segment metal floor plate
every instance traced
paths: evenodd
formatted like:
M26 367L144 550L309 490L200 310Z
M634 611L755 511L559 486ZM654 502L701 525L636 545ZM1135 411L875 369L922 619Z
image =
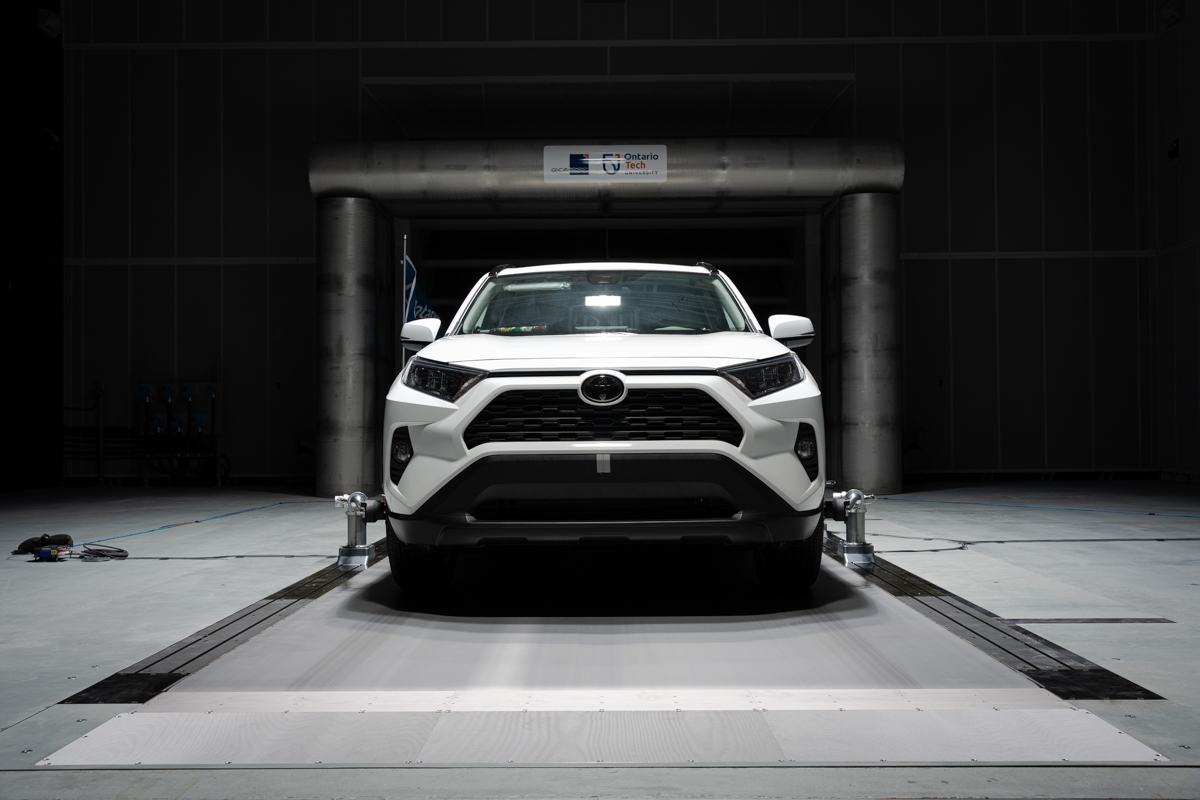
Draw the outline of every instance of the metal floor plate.
M387 691L505 689L794 689L817 688L882 689L1031 688L1028 680L839 565L826 566L825 600L816 607L769 614L691 617L471 617L438 615L401 610L393 605L394 587L383 563L341 588L321 597L173 687L172 691Z
M1064 708L988 710L957 709L756 711L685 710L673 711L609 711L339 712L139 712L120 715L40 762L42 766L151 765L313 765L317 764L428 765L519 764L707 764L991 762L1148 762L1166 759L1086 711Z
M413 612L398 606L385 565L378 565L298 610L181 681L134 713L119 715L42 761L43 765L198 764L628 764L962 762L1151 762L1163 757L1086 711L1078 710L849 570L827 562L820 602L808 608L764 614L716 617L465 617Z

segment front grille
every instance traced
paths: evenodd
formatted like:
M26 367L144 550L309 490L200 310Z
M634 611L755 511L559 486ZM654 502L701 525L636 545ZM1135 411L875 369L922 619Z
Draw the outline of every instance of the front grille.
M690 388L656 388L652 389L630 389L626 398L616 406L596 407L582 401L575 390L515 390L502 393L472 420L463 435L468 448L494 442L613 441L652 441L715 440L738 446L743 436L742 427L712 396L702 390Z
M738 511L727 499L717 497L669 498L607 498L599 500L565 499L494 499L481 502L470 513L480 521L528 522L677 521L732 518Z

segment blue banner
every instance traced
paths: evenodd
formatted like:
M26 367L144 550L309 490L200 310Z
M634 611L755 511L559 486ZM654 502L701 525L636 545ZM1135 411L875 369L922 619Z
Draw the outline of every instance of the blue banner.
M416 269L411 259L405 254L404 287L404 294L407 306L405 321L437 317L437 313L431 307L423 291L416 282Z

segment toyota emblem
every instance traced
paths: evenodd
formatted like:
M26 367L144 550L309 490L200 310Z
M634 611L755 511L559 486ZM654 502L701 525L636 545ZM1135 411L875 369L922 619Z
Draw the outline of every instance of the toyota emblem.
M579 396L584 402L596 406L609 406L617 404L625 398L627 391L625 383L621 374L616 372L597 370L583 375L580 383Z

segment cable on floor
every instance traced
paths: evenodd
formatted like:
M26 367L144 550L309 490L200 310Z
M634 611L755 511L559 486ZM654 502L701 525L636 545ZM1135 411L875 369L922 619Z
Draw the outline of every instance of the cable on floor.
M961 501L920 498L908 498L880 496L878 499L897 501L948 504L977 505L1046 510L1056 510L1133 515L1145 515L1188 518L1200 518L1200 514L1192 514L1157 512L1146 512L1100 509L1027 505L973 501Z
M307 500L303 501L281 501L274 503L214 516L194 521L170 524L147 530L98 539L87 542L76 543L76 546L88 545L154 532L221 519L268 508L280 505L331 502L322 500Z
M113 546L102 545L93 543L82 544L80 554L72 553L72 557L77 557L86 562L117 560L126 560L129 556L129 551Z
M987 544L1067 543L1160 542L1200 541L1200 537L1110 538L1041 539L972 540L961 540L945 537L906 536L898 534L871 532L870 536L874 538L883 537L915 541L931 541L953 543L958 547L932 548L913 550L878 550L877 553L917 553L942 552L966 550L970 546Z

